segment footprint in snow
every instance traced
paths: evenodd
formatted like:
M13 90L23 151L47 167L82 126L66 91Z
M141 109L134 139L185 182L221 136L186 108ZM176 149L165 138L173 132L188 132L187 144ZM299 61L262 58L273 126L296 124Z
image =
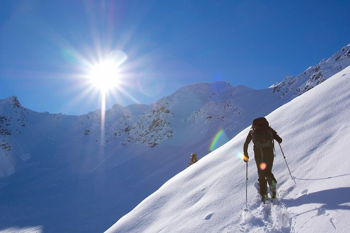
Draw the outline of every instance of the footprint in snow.
M213 215L213 213L208 214L205 218L205 220L210 220Z

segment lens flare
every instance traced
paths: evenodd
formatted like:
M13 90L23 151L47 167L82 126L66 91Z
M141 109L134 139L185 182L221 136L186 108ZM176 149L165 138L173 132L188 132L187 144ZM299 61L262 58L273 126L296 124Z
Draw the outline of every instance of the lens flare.
M213 139L209 149L211 150L209 151L212 151L218 148L223 145L227 142L228 142L228 138L225 133L224 130L220 130L215 136Z
M137 84L140 91L145 95L150 97L158 95L165 89L166 85L164 81L164 79L161 74L157 74L147 71L143 71L145 72L140 72L138 75Z
M265 162L263 162L259 165L260 169L261 170L265 170L267 166Z
M240 159L243 159L244 158L244 154L241 152L237 152L236 157Z

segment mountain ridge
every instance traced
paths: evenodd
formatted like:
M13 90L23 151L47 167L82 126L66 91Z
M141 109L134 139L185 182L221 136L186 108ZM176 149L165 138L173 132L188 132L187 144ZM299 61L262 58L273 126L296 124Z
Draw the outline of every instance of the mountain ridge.
M278 82L269 88L273 88L273 93L281 93L280 98L287 98L292 99L304 93L309 90L318 85L330 77L339 72L345 68L350 65L350 44L346 45L342 49L331 56L330 58L321 60L322 61L318 64L310 67L300 74L296 76L288 76L280 82Z

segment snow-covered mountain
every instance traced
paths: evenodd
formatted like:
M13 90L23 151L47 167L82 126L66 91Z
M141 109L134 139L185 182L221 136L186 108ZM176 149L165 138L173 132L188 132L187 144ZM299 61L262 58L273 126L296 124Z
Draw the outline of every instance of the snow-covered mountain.
M302 73L296 76L288 76L283 80L271 86L273 88L273 92L278 94L280 98L285 98L292 99L302 94L316 86L335 74L342 70L350 65L350 44L349 44L333 55L328 59L324 59L318 64L310 67Z
M349 220L350 200L350 185L347 152L349 151L350 129L349 117L350 113L350 66L318 87L272 112L266 117L283 138L283 149L296 182L294 183L289 173L279 147L275 161L274 172L278 180L278 202L261 205L260 198L253 184L257 181L256 166L252 155L249 165L248 200L248 211L245 210L246 204L245 180L246 172L245 164L238 155L241 151L245 138L249 131L249 127L242 131L228 143L206 156L201 160L165 183L162 187L139 204L136 208L113 225L107 232L251 232L350 232ZM249 153L253 154L251 145Z
M312 68L297 76L288 78L264 90L255 90L242 86L233 86L226 82L200 83L182 88L173 94L158 101L152 105L133 105L125 107L118 105L107 111L104 124L99 110L80 116L69 116L61 114L38 113L25 108L15 96L0 101L0 177L0 198L1 202L0 229L32 227L47 232L100 232L105 230L173 176L186 169L190 154L195 151L200 158L222 145L248 126L253 118L266 115L313 87L321 83L318 77L321 70L323 81L350 64L350 46L346 46L329 59Z

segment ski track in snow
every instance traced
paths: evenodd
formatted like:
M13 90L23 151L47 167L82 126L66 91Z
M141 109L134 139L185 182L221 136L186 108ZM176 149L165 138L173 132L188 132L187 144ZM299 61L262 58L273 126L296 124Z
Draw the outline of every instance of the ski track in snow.
M278 232L293 232L291 226L292 220L291 220L289 211L283 203L283 201L277 200L270 202L270 200L265 204L260 203L259 197L257 197L255 203L250 207L248 211L242 211L241 216L241 223L239 227L239 232L267 232L271 233Z
M285 233L294 232L292 225L292 215L288 209L283 202L283 200L277 199L271 201L270 198L266 204L261 203L259 195L257 195L255 199L253 204L248 206L248 209L243 209L240 216L241 220L240 224L233 223L223 228L220 232L228 233L245 232L255 232L278 233Z

